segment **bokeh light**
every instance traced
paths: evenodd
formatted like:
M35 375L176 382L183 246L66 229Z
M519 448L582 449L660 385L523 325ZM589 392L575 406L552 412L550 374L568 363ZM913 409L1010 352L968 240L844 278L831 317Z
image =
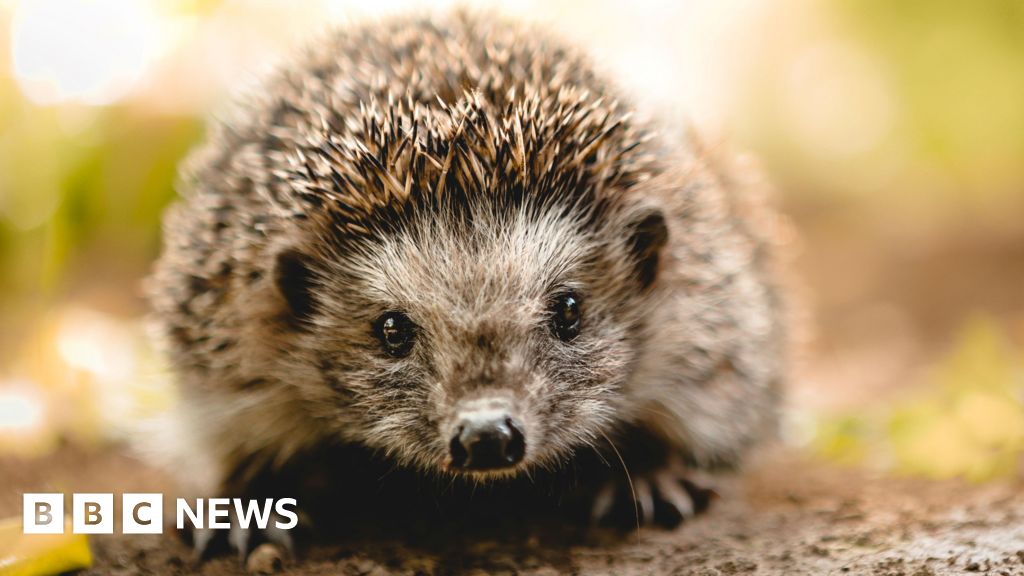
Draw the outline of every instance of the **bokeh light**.
M5 382L0 388L0 429L3 433L18 432L28 432L41 427L44 423L44 409L35 387L32 383L23 381Z
M471 3L548 25L591 52L599 68L648 109L672 119L671 139L695 128L706 150L751 149L775 184L779 201L800 231L792 254L805 290L797 298L818 325L790 391L786 436L788 443L832 460L927 476L962 475L977 479L1009 474L1024 445L1021 366L1024 337L1024 117L1024 6L1019 0L904 2L885 0L643 0L626 4L607 0L497 0ZM367 21L398 12L443 10L457 2L325 0L301 2L250 0L0 0L0 319L0 451L46 452L63 440L96 446L124 439L133 427L176 401L169 375L144 335L140 284L159 248L159 214L174 198L178 164L202 138L205 119L222 113L231 94L249 89L293 48L334 24Z
M23 379L0 380L0 453L6 452L24 455L38 454L51 449L53 445L52 425L48 420L46 401L36 383Z
M36 104L53 104L71 102L91 104L108 104L125 95L142 81L158 59L170 48L174 21L160 13L160 4L155 0L34 0L16 4L11 27L13 74L25 96Z

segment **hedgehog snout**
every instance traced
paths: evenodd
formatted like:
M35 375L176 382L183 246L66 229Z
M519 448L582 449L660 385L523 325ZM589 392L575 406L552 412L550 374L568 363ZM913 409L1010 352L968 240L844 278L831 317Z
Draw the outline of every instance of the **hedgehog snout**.
M455 425L449 440L450 462L453 469L472 471L494 470L513 467L524 459L526 448L526 440L522 423L508 404L498 401L493 402L476 402L459 410L455 419Z

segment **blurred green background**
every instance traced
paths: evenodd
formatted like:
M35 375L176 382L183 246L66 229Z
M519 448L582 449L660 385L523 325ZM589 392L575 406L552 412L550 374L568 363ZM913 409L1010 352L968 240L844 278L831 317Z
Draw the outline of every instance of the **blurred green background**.
M794 223L793 253L811 326L793 384L784 440L835 461L905 473L984 479L1022 474L1024 435L1022 360L1024 356L1024 3L1019 0L823 0L693 0L632 3L522 0L501 5L504 12L547 23L591 50L597 62L646 105L695 126L713 146L726 140L754 153L778 188L780 203ZM290 47L326 26L428 7L422 2L144 0L0 0L0 397L0 453L44 454L63 441L102 445L131 433L132 425L175 401L166 370L146 342L139 283L159 249L159 213L174 197L175 166L203 134L203 123L238 88L249 86Z

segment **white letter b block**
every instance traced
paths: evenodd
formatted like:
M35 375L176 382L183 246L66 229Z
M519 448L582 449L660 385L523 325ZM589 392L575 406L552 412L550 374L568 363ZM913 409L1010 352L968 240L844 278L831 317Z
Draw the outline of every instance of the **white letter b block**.
M63 505L64 495L59 493L24 493L23 498L23 534L62 534L64 530Z
M114 513L113 500L113 494L77 494L73 494L73 531L77 534L113 534L113 517Z

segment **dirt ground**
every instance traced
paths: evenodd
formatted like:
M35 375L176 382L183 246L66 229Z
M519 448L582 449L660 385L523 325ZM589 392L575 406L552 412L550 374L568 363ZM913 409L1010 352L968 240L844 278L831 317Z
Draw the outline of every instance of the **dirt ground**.
M885 477L810 462L779 448L758 458L741 476L720 480L721 496L707 513L673 531L647 529L624 535L609 531L568 532L556 527L537 526L528 533L502 540L464 535L435 535L435 545L399 540L351 540L317 544L305 550L300 561L287 564L281 573L297 575L335 574L361 576L459 574L514 574L551 576L557 574L801 575L854 574L909 576L960 574L1024 575L1024 483L972 485L954 481L935 482ZM19 514L21 491L45 489L68 491L171 491L162 476L124 455L108 452L91 454L68 448L45 460L30 462L0 461L0 485L14 487L0 496L0 516ZM189 562L189 549L170 533L159 536L97 536L91 542L96 563L86 574L111 575L245 574L234 556L220 556L196 570Z
M888 477L811 461L789 449L778 448L760 455L741 475L722 480L716 487L721 496L708 512L673 531L651 529L625 534L603 531L576 532L542 523L524 530L495 530L499 537L432 530L429 540L348 538L314 545L281 572L294 575L338 574L355 576L516 574L553 576L558 574L809 575L927 576L953 574L1024 575L1024 479L983 484ZM917 383L933 359L947 353L959 325L973 311L982 310L1001 320L1016 342L1024 342L1024 313L1019 296L1024 280L1024 237L948 236L938 241L910 242L881 235L865 239L858 226L804 215L801 229L809 238L800 259L813 300L817 327L810 365L790 394L791 401L811 411L874 405ZM0 518L20 515L22 491L175 493L163 475L116 451L93 452L67 447L41 460L19 461L0 456ZM189 563L190 549L173 534L158 536L101 536L91 539L96 564L86 574L113 575L246 574L234 556L220 556L196 569ZM822 221L818 230L806 223Z

